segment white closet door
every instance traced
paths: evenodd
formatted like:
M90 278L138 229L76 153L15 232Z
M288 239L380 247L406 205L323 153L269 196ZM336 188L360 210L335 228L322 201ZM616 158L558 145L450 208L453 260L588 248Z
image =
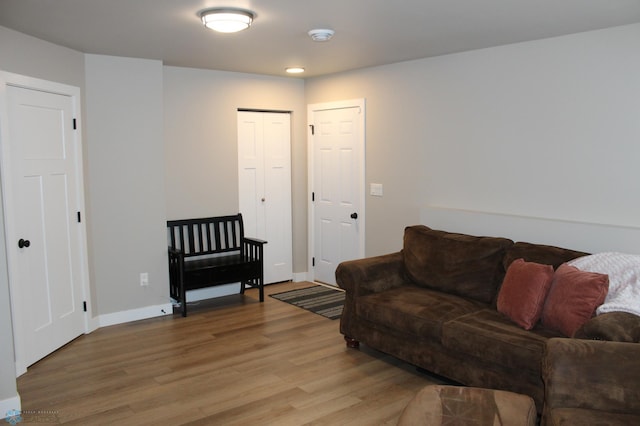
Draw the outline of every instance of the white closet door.
M290 114L261 112L238 111L239 210L243 215L245 226L245 235L263 239L268 242L265 246L265 262L264 266L265 284L291 280L293 275L292 270L291 197L291 163Z

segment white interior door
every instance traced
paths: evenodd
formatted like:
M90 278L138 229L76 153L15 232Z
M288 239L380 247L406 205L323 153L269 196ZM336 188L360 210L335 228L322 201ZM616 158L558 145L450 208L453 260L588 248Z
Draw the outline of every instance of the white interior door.
M310 239L311 244L313 280L336 286L335 270L339 262L364 257L364 101L349 101L340 103L313 105L309 107L312 147L312 174L311 178L313 198L311 207L312 215L312 235Z
M264 276L266 284L292 280L292 232L291 209L291 163L290 114L264 112L238 111L239 206L245 225L245 234L266 240L264 259Z
M24 372L27 367L83 333L86 328L83 304L86 253L81 218L82 206L79 138L74 121L76 104L73 97L35 89L6 85L6 110L8 121L2 133L7 139L3 138L3 175L10 285L18 373Z

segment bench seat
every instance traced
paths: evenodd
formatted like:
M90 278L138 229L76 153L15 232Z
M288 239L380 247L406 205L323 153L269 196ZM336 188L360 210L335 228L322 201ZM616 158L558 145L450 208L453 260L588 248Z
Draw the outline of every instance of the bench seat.
M184 272L188 290L212 286L218 284L225 284L234 279L240 275L259 275L261 266L259 261L243 261L243 257L239 254L205 258L196 260L187 260L184 264Z

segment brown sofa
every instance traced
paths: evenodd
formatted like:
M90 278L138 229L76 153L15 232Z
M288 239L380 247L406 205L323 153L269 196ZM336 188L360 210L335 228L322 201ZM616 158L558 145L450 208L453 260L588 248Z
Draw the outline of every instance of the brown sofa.
M535 400L538 412L543 410L544 386L541 374L541 363L547 341L555 337L565 337L561 332L548 329L538 323L530 330L524 329L496 309L496 301L507 269L515 259L557 267L570 260L588 254L579 251L494 237L481 237L435 230L419 225L406 228L402 252L345 262L336 269L337 284L347 292L340 328L349 347L356 347L361 343L464 385L500 389L530 395ZM592 318L575 333L575 337L633 341L637 337L630 334L634 328L640 331L640 317L631 314L611 313Z
M554 338L548 342L542 365L542 373L545 384L545 399L543 422L544 426L569 425L617 425L624 426L640 424L640 345L636 343Z

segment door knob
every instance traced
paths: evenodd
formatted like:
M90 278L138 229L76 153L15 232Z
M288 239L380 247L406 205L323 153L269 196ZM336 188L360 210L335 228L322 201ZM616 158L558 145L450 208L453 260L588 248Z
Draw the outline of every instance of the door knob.
M355 213L353 213L349 216L353 219L357 219L358 218L358 214L354 212Z
M21 248L28 248L30 245L30 241L28 240L20 239L18 242L18 247Z

